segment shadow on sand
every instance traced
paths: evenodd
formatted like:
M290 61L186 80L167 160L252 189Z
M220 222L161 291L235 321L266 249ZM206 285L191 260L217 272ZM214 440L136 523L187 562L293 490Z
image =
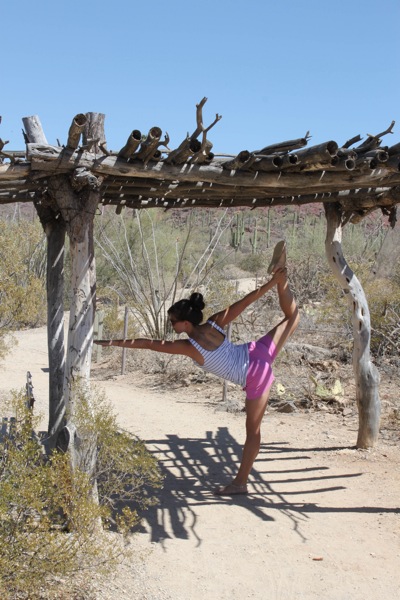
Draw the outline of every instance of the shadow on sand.
M197 516L196 507L207 505L211 507L217 504L234 504L251 513L264 521L274 521L274 513L277 509L291 520L293 529L302 537L300 524L314 513L338 513L342 512L365 513L400 512L393 508L359 506L321 506L321 495L345 489L349 480L362 475L362 473L331 474L328 466L316 464L314 453L343 450L343 447L322 447L296 448L285 442L263 444L251 474L249 486L249 494L230 497L221 497L214 494L215 488L232 480L236 473L240 459L242 447L232 436L227 427L220 427L216 434L208 431L203 439L185 438L172 434L161 440L147 440L146 444L158 459L164 476L164 485L158 493L158 504L146 511L140 531L150 531L151 541L159 543L166 539L176 538L187 539L193 535L201 543L196 530ZM308 503L304 501L305 494L311 499ZM310 461L310 466L304 467L304 461ZM318 495L315 503L311 500Z

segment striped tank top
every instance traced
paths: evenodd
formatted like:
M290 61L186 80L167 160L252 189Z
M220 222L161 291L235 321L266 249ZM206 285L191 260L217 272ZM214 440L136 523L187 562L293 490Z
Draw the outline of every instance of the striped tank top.
M206 322L216 329L226 337L221 345L215 350L209 351L200 346L196 341L191 338L188 339L196 349L200 352L204 359L204 364L201 368L222 378L244 387L246 383L246 379L249 363L249 358L248 343L235 345L229 341L224 331L215 323L211 321Z

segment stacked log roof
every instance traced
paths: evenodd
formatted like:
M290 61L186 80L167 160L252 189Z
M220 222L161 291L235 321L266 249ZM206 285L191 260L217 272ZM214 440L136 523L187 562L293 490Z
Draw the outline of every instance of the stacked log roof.
M395 123L391 123L386 130L376 134L367 134L363 140L359 134L343 143L332 140L313 146L309 144L310 137L308 131L303 137L280 143L269 144L259 150L244 150L235 156L213 155L209 132L221 118L218 114L210 125L204 127L202 111L206 98L196 106L196 129L176 147L172 146L169 136L157 126L145 134L138 130L133 130L117 152L109 152L105 139L88 139L84 134L91 113L76 115L73 120L64 145L50 146L44 137L39 143L30 143L29 130L25 134L26 149L22 151L6 151L6 142L0 141L0 204L19 202L39 202L46 197L49 178L56 175L68 175L79 192L80 172L93 174L93 184L100 192L102 203L116 206L118 213L123 207L138 208L162 207L166 209L196 207L258 207L338 202L347 219L356 222L372 211L379 209L388 214L393 225L396 218L396 207L400 200L400 143L385 145L383 141L391 137Z

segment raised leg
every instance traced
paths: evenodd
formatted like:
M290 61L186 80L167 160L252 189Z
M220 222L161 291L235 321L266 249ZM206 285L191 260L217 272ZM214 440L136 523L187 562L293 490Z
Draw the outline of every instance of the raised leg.
M287 273L286 269L281 269L280 278L277 284L277 289L280 306L285 318L275 327L268 333L272 338L277 349L277 353L279 353L287 339L292 335L298 326L299 318L299 312L294 297L287 280Z

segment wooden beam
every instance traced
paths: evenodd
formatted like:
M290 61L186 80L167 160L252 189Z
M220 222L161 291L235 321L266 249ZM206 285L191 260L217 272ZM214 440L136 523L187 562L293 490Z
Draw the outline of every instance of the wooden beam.
M400 172L386 169L384 163L379 168L363 171L345 171L299 172L279 171L271 173L250 173L241 171L227 172L222 168L222 163L215 161L210 165L186 165L180 166L168 165L163 162L148 164L146 168L139 162L127 162L115 156L104 156L97 158L86 152L71 152L52 146L45 146L38 144L28 144L28 156L31 161L33 171L43 171L47 175L51 173L67 173L78 167L89 168L94 174L114 177L121 176L127 178L145 179L149 177L156 180L215 183L229 187L241 186L267 190L276 195L296 195L305 190L318 193L327 192L336 192L349 189L400 185Z

